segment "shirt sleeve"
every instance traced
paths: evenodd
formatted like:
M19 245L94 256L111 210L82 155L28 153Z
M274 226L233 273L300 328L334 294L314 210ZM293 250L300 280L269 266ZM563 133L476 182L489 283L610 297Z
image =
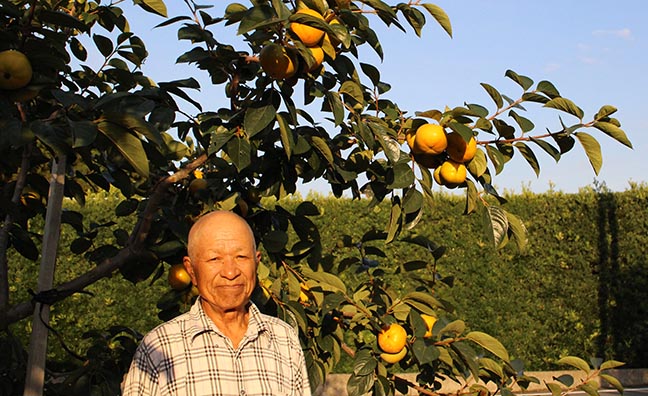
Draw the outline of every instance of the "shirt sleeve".
M300 358L299 362L300 362L298 370L298 375L302 378L298 378L297 381L301 383L301 391L300 395L305 396L311 396L311 392L309 379L308 370L303 353L300 348L299 352Z
M143 342L137 349L125 378L123 386L123 391L122 396L154 396L158 395L158 372L145 348Z

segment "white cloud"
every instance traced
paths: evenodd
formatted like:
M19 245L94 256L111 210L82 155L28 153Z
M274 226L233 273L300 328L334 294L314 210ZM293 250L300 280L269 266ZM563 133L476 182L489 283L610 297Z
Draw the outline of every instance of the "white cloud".
M562 66L558 63L549 63L544 66L544 72L546 73L550 73L559 70L561 67Z
M581 57L580 58L581 62L591 65L600 63L600 60L593 57L583 56Z
M632 40L633 38L632 31L628 28L621 28L623 29L611 30L596 30L591 33L595 36L609 36L618 38L626 40Z

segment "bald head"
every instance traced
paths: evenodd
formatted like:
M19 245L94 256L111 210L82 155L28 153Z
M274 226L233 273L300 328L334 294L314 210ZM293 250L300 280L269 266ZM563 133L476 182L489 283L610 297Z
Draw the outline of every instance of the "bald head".
M224 323L226 317L242 315L246 318L249 301L256 284L256 271L261 258L261 253L257 251L253 231L243 218L230 211L215 211L202 216L191 228L188 238L188 255L183 258L183 263L200 295L200 302L207 315L217 324Z
M240 235L241 238L250 242L252 251L256 251L256 244L253 232L248 223L240 216L230 211L222 210L218 210L206 214L196 221L191 228L188 237L187 253L192 258L196 252L196 248L205 237L221 233L232 234L234 233Z

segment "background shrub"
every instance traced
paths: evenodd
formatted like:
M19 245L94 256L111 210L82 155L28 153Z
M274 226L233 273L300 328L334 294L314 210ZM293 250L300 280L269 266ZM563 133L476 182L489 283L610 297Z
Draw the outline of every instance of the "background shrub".
M438 287L438 297L450 301L456 309L456 316L465 320L469 327L494 335L508 348L513 358L524 359L528 370L556 368L551 364L563 355L596 356L628 362L628 367L648 367L648 275L645 250L648 242L648 186L633 186L625 192L612 193L599 186L573 194L550 192L542 194L525 193L507 196L508 210L522 218L528 230L530 242L527 252L518 252L510 246L498 252L483 237L482 222L478 215L462 216L464 202L455 196L438 195L439 204L426 214L414 230L445 247L445 253L436 263L438 275L455 287ZM131 283L116 276L96 283L84 293L79 293L53 307L52 325L71 349L81 353L92 342L81 335L85 331L123 325L144 333L162 321L157 316L156 300L169 289L164 276L149 282ZM314 219L320 230L324 253L340 258L357 256L357 252L338 243L345 236L356 242L373 227L380 231L389 217L389 207L380 205L368 210L368 201L329 198L315 195L309 197L326 215ZM402 264L415 259L427 260L430 255L409 244L395 242L387 246L376 242L368 257L384 269L386 280L397 289L408 290L416 286L404 280L399 271ZM125 227L111 213L121 199L116 195L98 193L82 208L69 203L66 209L83 211L88 223L85 231L96 230L102 238L119 238L114 228ZM30 289L35 289L38 265L15 255L10 260L21 260L21 266L10 265L13 302L27 298ZM56 283L62 282L82 273L91 263L62 247L57 265ZM53 337L49 349L49 359L64 360L69 356ZM12 326L12 331L26 343L31 323L26 320ZM67 246L79 235L72 227L64 226L62 246ZM350 267L343 275L349 284L359 281L363 275ZM289 200L276 203L289 210L294 210L299 200Z

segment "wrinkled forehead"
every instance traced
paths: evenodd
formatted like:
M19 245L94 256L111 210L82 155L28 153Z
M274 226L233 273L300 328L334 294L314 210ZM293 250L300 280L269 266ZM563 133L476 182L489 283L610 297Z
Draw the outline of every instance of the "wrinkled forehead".
M256 244L253 231L246 221L242 218L234 213L227 211L217 211L208 213L199 219L192 227L189 233L188 240L188 252L190 256L195 249L200 246L202 242L211 241L234 241L239 242L243 246L249 246L252 251L256 251Z

